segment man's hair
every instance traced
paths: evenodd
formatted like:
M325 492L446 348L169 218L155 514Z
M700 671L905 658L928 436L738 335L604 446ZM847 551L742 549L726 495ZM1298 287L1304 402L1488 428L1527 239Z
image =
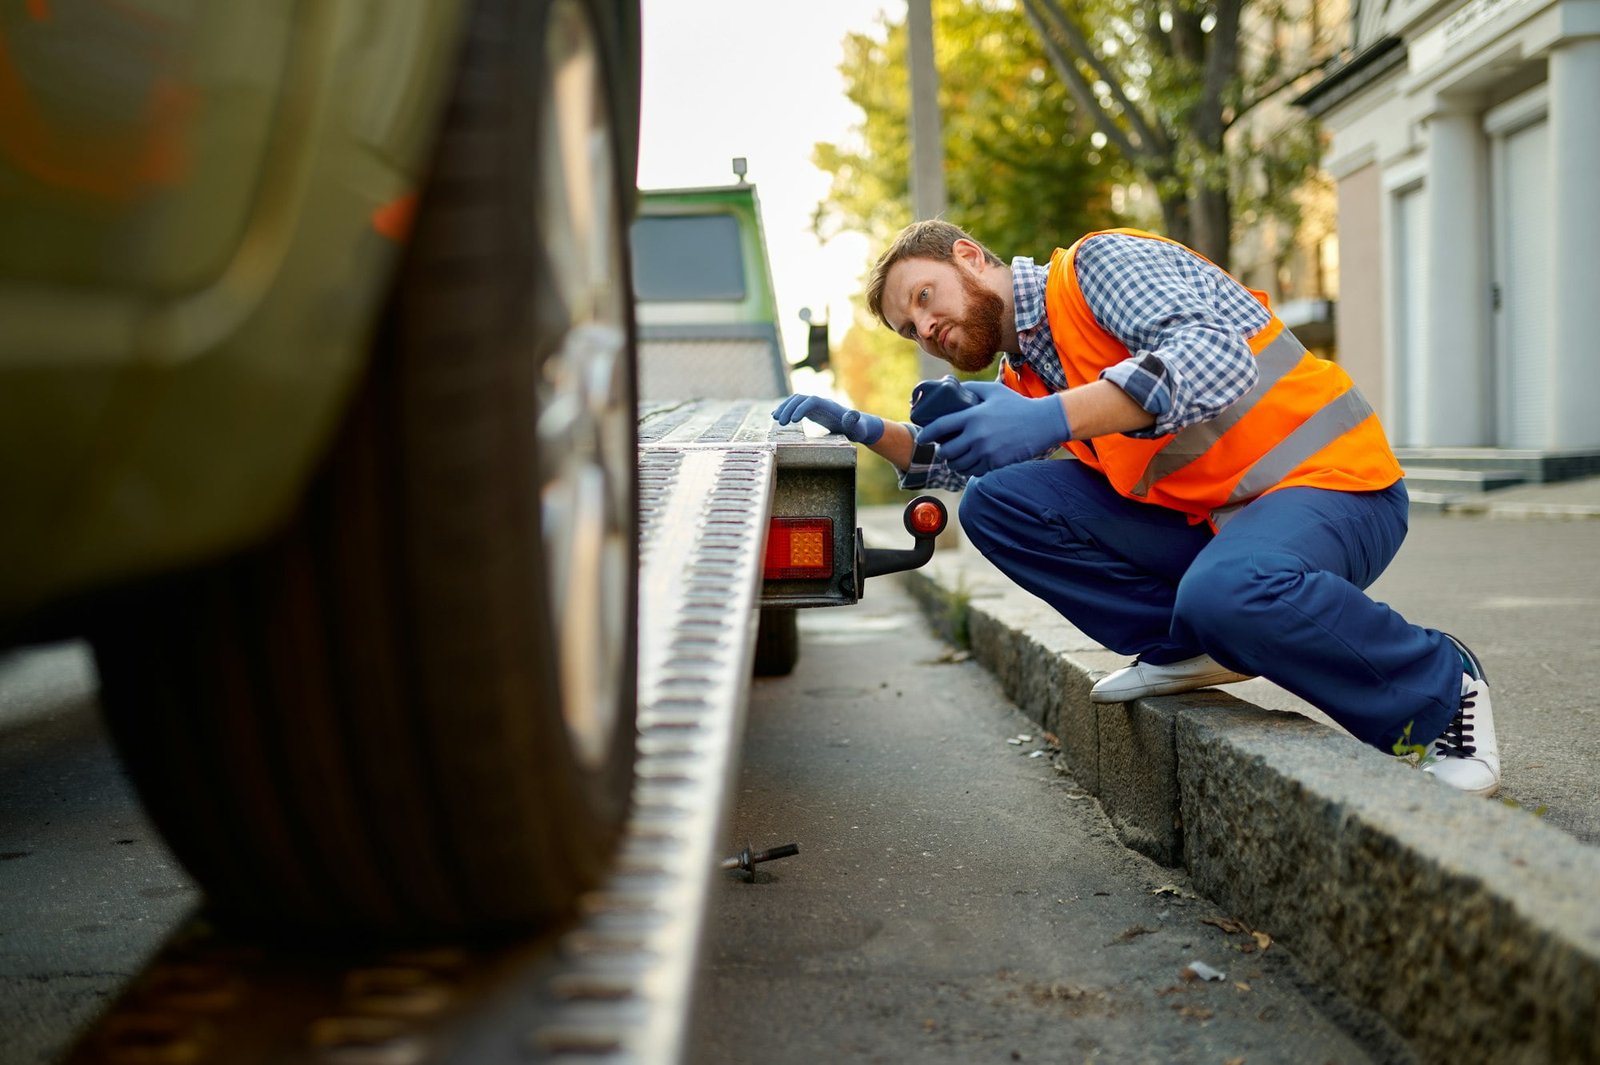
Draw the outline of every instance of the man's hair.
M882 324L888 325L882 306L888 271L897 263L907 258L924 258L944 262L955 261L953 247L957 240L966 239L979 246L987 263L1004 266L1004 262L990 250L954 224L937 219L928 219L912 223L903 229L877 261L868 282L867 301L869 309Z

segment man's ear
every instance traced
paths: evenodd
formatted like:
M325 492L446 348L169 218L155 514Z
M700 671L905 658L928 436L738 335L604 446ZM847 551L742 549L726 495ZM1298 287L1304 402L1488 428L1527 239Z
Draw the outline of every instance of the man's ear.
M952 253L956 261L976 273L980 273L986 261L982 248L975 242L966 238L959 238L952 244Z

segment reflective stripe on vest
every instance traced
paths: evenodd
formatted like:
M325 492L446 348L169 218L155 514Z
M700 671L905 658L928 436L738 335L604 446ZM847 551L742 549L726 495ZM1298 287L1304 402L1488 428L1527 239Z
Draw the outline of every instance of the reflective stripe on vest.
M1243 418L1276 383L1296 367L1307 354L1306 349L1286 328L1256 356L1258 380L1248 392L1213 419L1192 425L1176 433L1169 444L1154 454L1129 494L1138 498L1145 498L1153 484L1196 460L1231 427Z
M1083 461L1102 473L1115 491L1128 498L1166 507L1217 527L1244 504L1282 487L1303 487L1340 491L1382 490L1403 476L1376 416L1341 367L1308 353L1272 312L1266 295L1249 289L1270 315L1265 327L1245 339L1256 364L1256 382L1215 418L1159 438L1113 433L1088 441L1070 441L1068 447ZM1076 279L1076 246L1054 251L1045 287L1045 308L1055 348L1069 389L1103 378L1106 370L1133 357L1134 351L1097 321ZM1029 396L1051 391L1031 368L1008 365L1003 368L1006 383ZM1157 242L1164 238L1133 231L1110 231Z
M1249 468L1231 492L1225 504L1211 513L1211 520L1219 528L1239 510L1262 493L1277 485L1300 465L1372 415L1374 408L1354 386L1324 406L1280 441Z

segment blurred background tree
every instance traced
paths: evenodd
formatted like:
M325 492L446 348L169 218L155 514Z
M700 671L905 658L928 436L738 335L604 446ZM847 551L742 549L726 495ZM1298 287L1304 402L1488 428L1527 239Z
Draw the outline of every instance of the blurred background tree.
M1300 220L1301 201L1295 193L1316 171L1323 147L1314 123L1303 114L1288 115L1285 101L1334 52L1343 22L1326 2L1302 0L1020 0L1058 75L1084 113L1155 190L1161 209L1161 231L1230 269L1237 221L1254 227L1271 218L1292 235ZM1274 117L1264 125L1244 120L1270 104Z

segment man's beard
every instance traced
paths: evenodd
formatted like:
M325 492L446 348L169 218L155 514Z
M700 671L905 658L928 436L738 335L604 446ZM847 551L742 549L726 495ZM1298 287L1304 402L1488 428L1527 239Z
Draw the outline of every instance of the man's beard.
M944 352L944 358L957 369L969 373L981 372L992 366L1001 346L1001 319L1005 306L1001 297L978 283L970 274L961 270L960 278L967 301L967 314L953 324L960 329L966 350Z

